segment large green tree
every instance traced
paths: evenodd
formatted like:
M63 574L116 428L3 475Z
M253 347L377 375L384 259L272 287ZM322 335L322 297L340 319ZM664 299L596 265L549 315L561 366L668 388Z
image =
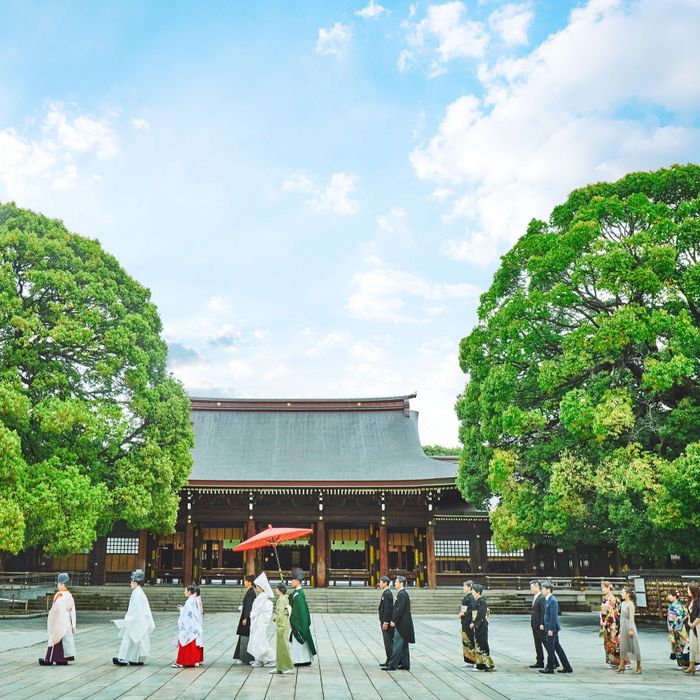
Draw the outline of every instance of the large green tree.
M542 542L618 544L626 554L661 558L670 552L700 558L700 364L700 167L690 164L649 173L631 173L617 182L595 184L572 192L565 203L555 208L548 222L533 220L523 236L504 257L489 289L481 298L478 324L460 345L461 366L470 379L457 404L463 448L458 484L466 499L497 504L491 513L495 539L500 548L509 549Z
M61 222L10 205L0 205L0 551L15 553L26 546L41 545L49 555L64 555L90 547L97 535L106 533L114 521L121 518L134 528L146 527L158 531L172 531L179 501L178 493L191 469L192 434L189 419L189 401L181 385L166 372L167 346L160 336L161 323L148 291L126 274L114 257L104 252L98 242L68 232Z

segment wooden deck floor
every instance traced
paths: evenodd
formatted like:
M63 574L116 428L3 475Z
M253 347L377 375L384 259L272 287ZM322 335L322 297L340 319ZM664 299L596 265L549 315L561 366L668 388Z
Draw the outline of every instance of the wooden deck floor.
M96 700L189 699L217 698L298 700L331 699L435 700L501 698L533 698L554 693L560 698L657 698L672 692L675 698L700 698L700 678L686 678L669 662L665 634L660 630L643 630L641 639L645 662L644 675L614 674L602 664L602 648L595 629L595 617L565 615L562 641L574 667L574 675L543 676L524 667L533 661L528 621L525 616L496 616L492 621L491 634L497 670L493 675L467 670L461 660L458 622L453 616L416 617L417 644L412 647L412 670L389 673L379 670L383 650L375 615L314 615L314 631L320 653L313 666L288 676L270 675L267 669L232 665L231 659L235 643L233 615L221 613L206 615L205 667L177 670L170 667L174 657L175 613L157 613L152 655L144 667L116 667L110 662L118 647L115 627L109 622L114 613L86 613L79 617L76 664L66 667L39 668L36 658L44 653L43 631L45 619L0 621L4 644L0 659L4 671L0 688L0 698L27 699Z

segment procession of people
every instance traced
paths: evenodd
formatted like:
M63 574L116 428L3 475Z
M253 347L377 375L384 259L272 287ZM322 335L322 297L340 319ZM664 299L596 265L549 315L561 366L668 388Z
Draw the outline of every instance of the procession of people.
M239 611L234 662L253 667L270 667L270 673L291 674L295 668L310 666L317 653L312 631L312 622L303 586L305 575L302 569L294 568L288 585L280 581L273 590L265 572L244 578L245 593ZM636 622L635 591L629 586L622 586L618 599L611 581L602 581L599 623L604 663L620 674L631 668L631 659L635 660L634 673L642 674L642 654ZM406 577L399 575L393 581L387 576L380 577L378 614L384 659L378 666L385 671L411 670L410 645L417 643ZM575 672L562 646L558 603L550 580L530 581L532 600L530 623L536 659L529 667L543 674L565 674ZM666 622L670 646L670 657L686 675L694 675L700 660L700 586L692 581L685 591L675 589L668 592ZM151 652L151 638L155 625L144 587L146 574L138 568L130 576L131 597L124 618L114 620L121 641L117 654L112 660L115 666L143 666ZM459 612L463 661L468 669L491 672L496 669L489 643L490 612L482 585L467 579L463 584L463 595ZM38 659L41 666L66 665L76 660L76 611L68 573L58 573L56 580L56 590L47 621L48 646L45 656ZM204 614L200 587L190 583L183 588L184 603L178 606L177 634L173 643L177 651L174 668L200 667L204 662Z

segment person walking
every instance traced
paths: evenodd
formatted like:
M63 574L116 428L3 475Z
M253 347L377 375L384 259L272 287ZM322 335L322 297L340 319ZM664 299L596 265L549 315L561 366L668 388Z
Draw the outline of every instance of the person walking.
M679 667L687 667L689 663L689 654L687 650L689 640L685 624L689 613L681 599L681 592L678 590L671 590L667 595L667 600L669 604L667 611L667 629L669 633L669 640L671 647L670 659L676 661Z
M271 625L274 608L274 594L264 571L255 580L255 586L258 593L252 607L250 618L251 619L250 636L247 650L255 659L250 665L255 667L268 666L275 666L275 643L271 631Z
M700 630L697 628L700 624L700 616L698 615L700 602L700 586L695 582L691 582L688 586L688 615L686 623L686 628L688 633L689 645L689 666L681 671L689 675L694 675L696 670L696 665L700 663Z
M138 569L132 572L130 579L131 594L127 611L123 620L112 620L119 630L121 642L117 656L112 658L113 664L120 666L141 666L150 653L150 636L155 629L155 625L147 598L143 589L145 582L144 570Z
M563 649L560 644L559 637L560 630L558 602L553 594L553 588L551 582L547 581L542 583L542 589L545 596L544 627L548 657L546 665L544 669L539 669L538 673L549 674L553 674L558 665L557 656L563 668L558 671L560 673L572 673L573 670Z
M601 583L601 589L603 596L600 611L600 630L599 634L603 640L604 649L606 662L612 666L618 666L620 659L620 633L619 629L620 601L614 594L614 588L612 583L606 580Z
M392 653L394 630L391 626L394 604L394 598L390 587L391 579L387 576L382 576L379 582L379 586L381 593L378 612L386 658L383 665L386 665Z
M490 649L488 635L488 608L486 599L483 596L483 587L479 584L474 584L472 588L475 601L475 606L473 616L473 621L471 625L474 632L476 663L475 669L490 672L494 670L495 666L494 662L490 654Z
M311 620L308 606L302 586L304 578L304 571L299 568L293 568L291 581L292 591L289 598L291 607L290 621L291 631L290 637L292 661L296 667L311 665L312 657L316 655L316 650L311 631Z
M398 669L410 670L410 657L409 644L415 643L414 627L411 612L410 597L405 589L407 579L403 576L397 576L395 580L395 586L397 593L392 615L390 626L394 630L393 635L392 654L385 664L380 665L383 671L394 671Z
M621 673L625 671L625 663L631 655L635 656L636 662L636 669L635 673L642 674L641 655L638 634L635 621L635 615L634 594L632 590L625 585L621 592L622 601L620 609L620 657L617 672Z
M191 584L184 588L184 595L186 599L184 605L178 606L180 612L178 622L178 635L176 639L178 652L176 660L172 665L173 668L198 667L200 663L200 654L197 641L201 641L203 631L200 618L197 609L195 586Z
M287 595L287 587L282 583L278 583L276 587L277 600L276 600L274 620L276 624L276 667L270 673L290 674L293 673L294 667L292 660L289 639L291 631L290 621L291 608L289 604L289 599Z
M536 655L535 663L528 667L541 669L544 668L544 652L546 644L544 628L544 618L545 598L543 594L541 585L538 580L532 580L529 585L533 598L531 613L531 628Z
M250 618L253 602L255 601L256 595L254 586L255 576L251 575L246 575L243 581L244 585L246 591L240 609L240 616L238 626L236 632L238 636L238 641L233 656L234 662L238 662L242 664L250 664L254 659L247 651L250 634Z
M57 591L53 599L53 603L48 615L47 624L48 646L45 656L38 659L38 663L43 666L60 665L68 665L68 661L75 661L75 650L76 614L74 600L67 587L70 581L68 573L61 572L57 575L56 582Z

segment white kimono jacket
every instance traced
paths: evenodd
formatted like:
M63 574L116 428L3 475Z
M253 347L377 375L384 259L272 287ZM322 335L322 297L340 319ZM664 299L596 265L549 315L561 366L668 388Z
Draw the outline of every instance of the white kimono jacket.
M127 612L123 620L112 620L119 630L119 636L122 640L118 656L118 660L141 664L150 653L150 636L155 626L146 594L141 586L137 586L132 591Z
M264 572L255 579L255 585L263 589L263 592L258 594L253 604L250 617L251 622L250 635L247 649L248 653L254 657L256 661L265 664L271 664L275 662L276 656L276 624L272 623L274 593Z
M76 617L74 600L70 591L58 591L54 597L53 603L48 615L47 624L48 645L52 647L62 641L64 657L75 657L75 649L74 631L76 627Z
M195 609L197 613L200 630L200 635L198 639L197 637L196 644L197 646L203 648L204 646L203 621L203 608L200 596L195 596Z
M197 609L197 598L195 594L191 594L186 600L184 606L180 609L180 613L178 621L178 634L177 641L182 648L195 640L197 646L202 646L203 634L201 618Z

